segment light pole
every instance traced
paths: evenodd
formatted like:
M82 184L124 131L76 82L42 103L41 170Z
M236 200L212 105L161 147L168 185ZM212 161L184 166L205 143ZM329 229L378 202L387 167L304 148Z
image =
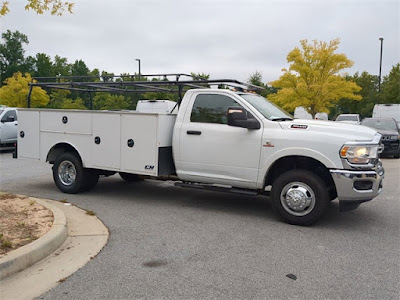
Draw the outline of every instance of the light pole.
M380 93L381 80L381 76L382 64L382 60L383 44L383 39L384 41L383 37L380 37L379 39L381 42L380 57L380 62L379 73L379 77L378 90Z
M141 79L141 60L140 59L136 59L134 60L138 61L139 73L139 77L138 75L139 78L139 82Z

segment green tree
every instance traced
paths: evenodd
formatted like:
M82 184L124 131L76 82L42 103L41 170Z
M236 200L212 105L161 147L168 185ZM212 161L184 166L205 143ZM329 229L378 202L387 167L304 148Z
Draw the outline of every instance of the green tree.
M130 105L128 101L126 100L124 96L120 95L112 95L109 93L96 93L96 94L93 98L93 109L100 110L124 109L128 109Z
M71 75L71 65L68 63L67 58L63 58L57 55L54 58L53 68L53 72L55 76L59 76L57 75L63 76L67 76Z
M32 70L33 68L33 77L49 77L54 76L56 75L53 63L52 64L51 58L50 56L44 53L37 53L35 57L35 58L32 59L33 63Z
M71 66L71 75L74 76L88 76L90 75L90 71L83 60L76 60Z
M50 11L51 15L55 15L60 16L65 12L73 13L72 8L73 10L74 3L69 1L61 0L27 0L27 4L25 6L25 10L33 10L38 14L42 14L46 11ZM5 1L0 2L0 16L6 15L9 11L9 1L3 0Z
M50 94L50 100L47 106L49 108L59 109L63 108L64 102L68 100L72 100L70 98L71 93L69 90L53 89Z
M262 78L262 74L260 71L256 71L252 74L251 74L248 80L248 83L264 88L263 90L257 90L256 92L262 96L267 98L269 94L272 94L277 92L277 89L272 87L265 83L266 84L263 83Z
M78 98L74 100L70 99L67 99L63 102L61 107L59 108L66 109L73 109L86 110L87 108L84 104L82 99L80 98Z
M365 71L360 74L358 72L351 76L346 76L345 78L347 81L354 82L362 89L356 93L362 97L362 101L354 101L350 99L344 98L339 100L335 108L331 110L330 118L334 119L339 113L359 113L362 118L369 116L371 116L374 105L377 103L378 93L378 78L376 75L372 75Z
M3 80L12 76L16 72L27 72L27 62L24 55L25 51L22 44L28 44L29 42L27 36L23 34L18 31L12 32L8 29L6 33L2 33L2 38L4 41L4 43L0 43L0 86L3 84Z
M250 84L262 87L265 87L265 85L262 81L262 73L260 71L256 71L252 74L251 74L248 80L248 84L249 82Z
M0 88L0 98L3 105L14 107L27 107L27 97L30 88L29 83L33 80L28 72L24 76L20 72L16 72L12 77L5 79L5 85ZM43 107L47 105L49 101L49 97L46 92L42 88L38 87L33 87L31 95L31 107Z
M347 58L345 54L339 54L335 53L338 48L340 41L336 39L328 43L315 41L309 45L307 40L300 40L302 50L297 47L288 54L287 60L290 64L289 69L283 69L284 74L277 80L271 83L272 86L279 89L276 94L269 95L269 99L281 106L289 111L293 111L298 106L303 106L314 118L316 113L325 112L329 113L329 108L334 106L334 104L343 98L354 100L361 100L361 96L355 93L362 89L355 83L350 81L346 81L339 73L343 69L352 67L353 62Z
M387 103L400 104L400 63L397 63L397 64L393 66L390 72L387 76L385 76L382 82L381 88L380 103Z

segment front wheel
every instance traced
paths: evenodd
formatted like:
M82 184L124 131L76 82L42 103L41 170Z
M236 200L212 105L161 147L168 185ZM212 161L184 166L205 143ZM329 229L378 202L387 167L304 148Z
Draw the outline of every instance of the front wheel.
M272 185L271 196L273 207L276 213L287 223L297 225L310 225L314 223L325 213L330 199L329 196L328 189L324 181L314 173L310 171L297 169L288 171L279 176Z

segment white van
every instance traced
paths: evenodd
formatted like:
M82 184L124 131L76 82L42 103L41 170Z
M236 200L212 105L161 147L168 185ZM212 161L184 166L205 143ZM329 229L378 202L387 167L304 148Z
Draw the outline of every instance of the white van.
M311 120L312 119L312 115L309 113L307 111L304 107L300 106L301 107L296 107L294 113L294 118L297 119L307 119ZM315 119L318 120L328 120L328 116L327 113L318 113L315 115Z
M400 104L376 104L374 107L372 117L375 118L392 118L396 120L400 127Z

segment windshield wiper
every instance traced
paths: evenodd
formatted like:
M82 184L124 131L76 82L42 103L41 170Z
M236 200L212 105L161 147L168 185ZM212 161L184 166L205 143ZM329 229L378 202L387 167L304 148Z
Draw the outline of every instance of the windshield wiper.
M274 121L291 121L294 119L287 117L274 117L276 118L272 118L269 120Z

